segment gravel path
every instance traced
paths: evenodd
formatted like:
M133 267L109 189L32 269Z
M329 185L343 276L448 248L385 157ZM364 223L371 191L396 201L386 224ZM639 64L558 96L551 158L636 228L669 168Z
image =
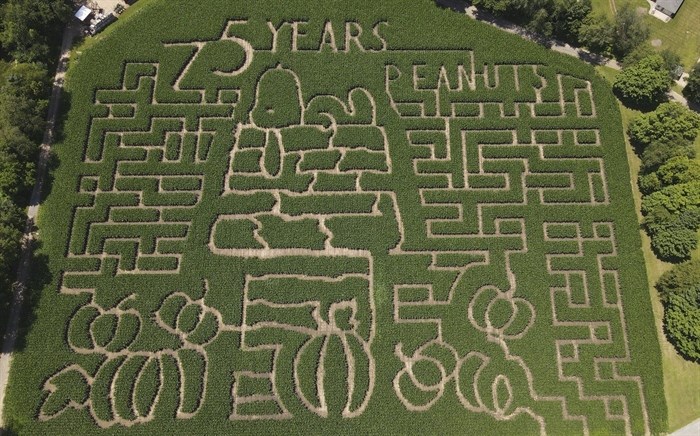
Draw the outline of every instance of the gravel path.
M45 172L50 153L50 148L54 138L54 126L59 113L61 92L68 63L69 52L78 29L69 25L64 32L61 50L61 55L54 81L47 117L47 124L42 144L36 173L37 177L28 208L21 257L17 272L17 281L13 286L13 299L8 318L8 324L2 344L2 350L0 354L0 436L4 433L4 424L3 409L5 393L8 381L12 359L12 353L15 347L21 312L24 299L23 292L30 276L30 264L32 256L32 248L35 237L34 228L46 176Z

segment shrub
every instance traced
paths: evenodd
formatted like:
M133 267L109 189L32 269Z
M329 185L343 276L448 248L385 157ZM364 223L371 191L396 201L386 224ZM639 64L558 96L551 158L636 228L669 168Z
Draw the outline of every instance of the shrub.
M693 182L668 186L647 196L642 199L642 214L647 214L654 209L658 207L663 207L672 213L681 213L689 209L695 209L700 207L700 180Z
M20 241L24 222L23 211L18 207L7 197L0 193L0 289L5 290L9 289L8 285L14 274L13 268L19 256L21 245Z
M651 246L655 253L660 259L670 261L684 260L689 258L692 252L697 246L698 241L697 232L686 228L676 221L672 221L671 223L652 235L651 242Z
M685 156L692 159L696 156L694 147L690 141L679 134L667 140L655 140L645 147L641 156L641 173L649 173L655 171L667 161L674 157L681 156Z
M687 156L679 156L670 159L658 169L656 173L661 183L665 186L674 184L687 183L700 180L700 162L694 160L690 160Z
M663 103L653 112L641 115L630 124L628 132L631 140L634 144L643 148L655 142L669 143L678 141L680 137L690 142L694 141L700 129L700 115L677 103Z
M680 292L685 289L695 286L700 282L700 259L694 259L677 265L670 270L661 275L656 284L662 302L668 301L670 297Z
M613 85L613 89L618 96L628 105L636 107L652 107L663 101L670 88L671 81L664 69L664 62L660 55L652 55L633 65L624 69L619 75Z
M683 90L683 95L691 102L695 104L700 104L700 64L696 64L692 70L690 74L685 87Z
M681 355L690 360L700 362L700 285L696 284L691 287L678 292L670 296L665 306L663 322L664 322L664 329L670 341Z
M620 58L625 56L643 43L648 37L650 33L649 27L644 20L643 16L639 15L631 4L626 3L617 10L614 21L613 43L612 46L614 54Z
M640 175L638 179L638 183L641 194L647 195L652 193L661 189L662 185L656 173L650 173L652 174Z

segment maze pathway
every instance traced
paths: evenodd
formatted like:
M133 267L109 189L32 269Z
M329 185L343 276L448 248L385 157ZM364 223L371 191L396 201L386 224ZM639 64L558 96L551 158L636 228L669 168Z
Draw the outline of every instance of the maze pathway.
M399 420L434 420L447 411L500 432L517 426L527 433L650 433L655 430L645 377L638 369L625 293L635 283L622 255L635 248L618 213L620 189L612 179L611 154L625 157L604 120L610 109L589 77L538 61L496 62L484 48L454 49L447 45L409 49L391 45L392 20L344 22L342 39L331 20L316 29L317 48L301 45L299 22L276 23L236 18L208 30L209 38L162 38L157 59L130 55L110 85L94 85L85 117L82 153L64 177L74 189L65 199L69 229L59 267L58 300L71 303L64 333L68 359L44 376L36 425L47 425L77 416L87 417L95 428L139 427L169 417L179 423L216 415L232 426L312 421L371 422L389 412ZM249 36L268 31L268 41Z

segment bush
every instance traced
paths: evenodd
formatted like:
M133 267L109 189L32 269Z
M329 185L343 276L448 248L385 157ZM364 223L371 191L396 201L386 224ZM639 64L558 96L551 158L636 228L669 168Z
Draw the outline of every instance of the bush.
M641 173L646 174L656 171L659 167L672 158L680 156L684 156L691 159L695 158L696 154L693 144L690 141L677 133L674 137L667 140L656 140L644 148L641 157Z
M690 257L698 242L697 231L700 226L700 210L692 209L679 214L671 214L663 207L658 207L650 212L645 218L643 224L651 239L651 246L657 256L662 260L673 261L685 260Z
M10 289L7 285L11 282L14 275L14 266L19 256L21 245L20 243L24 221L23 211L18 207L7 197L0 193L0 289L5 290Z
M64 23L70 19L73 2L69 0L6 0L0 3L0 20L3 24L0 28L0 45L5 53L22 62L28 62L45 61L49 56L56 39L60 42L60 32Z
M668 186L647 196L642 199L642 213L645 215L658 207L663 207L671 213L681 213L691 209L696 209L700 207L700 180L693 182Z
M579 28L578 37L580 44L592 51L603 54L608 54L612 48L613 38L613 27L611 22L604 16L600 16L588 15Z
M670 90L671 81L665 70L663 59L658 55L652 55L629 67L622 70L613 84L613 89L620 99L628 105L642 108L655 106L661 102L666 98L666 93Z
M670 159L658 169L656 173L663 186L691 182L700 180L700 162L692 160L685 156L679 156Z
M631 4L626 3L617 10L614 21L614 37L612 46L613 52L618 58L622 58L639 46L649 37L650 31L648 26L644 20L643 16L639 15Z
M678 292L670 296L665 306L663 322L664 322L664 329L670 341L681 355L688 359L696 362L700 362L700 285L696 285Z
M650 173L652 174L640 175L638 179L638 183L640 191L643 195L647 195L659 190L663 187L656 173Z
M692 252L697 246L698 241L697 232L686 228L676 221L672 221L670 224L653 235L651 239L651 246L656 255L661 259L667 261L672 261L685 260L690 258Z
M656 110L650 113L641 115L630 124L628 132L632 142L643 149L647 146L655 142L666 143L664 144L673 143L681 138L691 143L694 141L700 129L700 115L677 103L665 103L658 106Z
M700 104L700 64L696 64L692 70L687 81L687 83L683 91L683 95L691 102L696 104Z
M662 302L668 301L670 297L686 289L696 286L700 283L700 259L694 259L677 265L670 270L664 273L657 282L656 287L659 293L660 298Z

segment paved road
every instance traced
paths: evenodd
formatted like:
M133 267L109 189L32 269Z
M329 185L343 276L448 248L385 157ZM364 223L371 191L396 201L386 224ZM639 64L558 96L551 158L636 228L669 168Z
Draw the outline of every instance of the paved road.
M684 427L670 434L670 436L696 436L700 435L700 418Z
M4 433L3 428L3 407L5 395L12 359L12 353L15 347L21 311L24 299L23 293L29 277L33 242L36 236L34 232L36 219L46 176L46 169L50 153L50 148L54 138L54 126L59 113L61 93L65 74L68 63L69 52L78 29L69 25L64 32L61 50L61 55L54 81L47 117L47 125L40 151L36 174L36 182L32 193L28 210L20 262L17 272L17 281L13 286L13 300L10 310L6 332L4 337L0 354L0 436Z

